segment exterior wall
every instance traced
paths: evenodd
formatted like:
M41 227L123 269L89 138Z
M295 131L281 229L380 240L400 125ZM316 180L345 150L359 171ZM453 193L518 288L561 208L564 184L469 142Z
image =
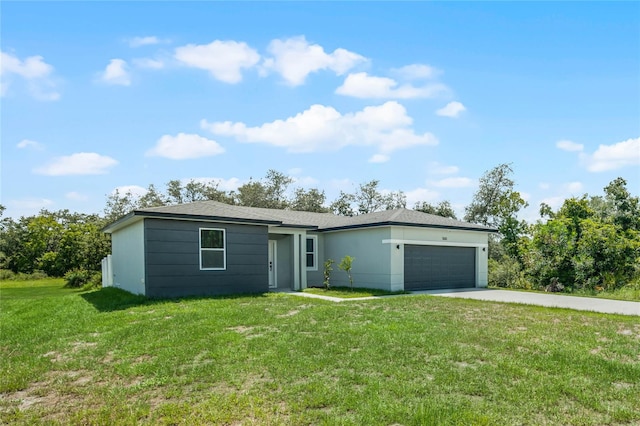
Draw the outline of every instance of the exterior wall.
M145 267L144 244L144 225L143 221L138 221L112 234L112 253L111 258L112 268L112 282L114 287L120 288L135 294L145 295Z
M347 273L338 269L339 262L346 254L355 258L352 271L354 286L391 290L391 258L394 254L395 247L390 244L383 244L383 240L388 240L391 236L390 227L357 229L324 233L324 253L323 260L330 258L336 261L331 276L331 286L350 286Z
M324 234L311 233L307 233L308 236L313 235L317 236L317 271L309 270L306 271L307 277L307 287L322 287L324 279L323 274L325 257L324 254ZM333 269L336 269L335 265ZM306 263L306 256L305 261Z
M268 235L266 226L155 219L144 219L146 266L147 297L175 297L197 295L216 295L263 292L268 291ZM225 229L226 245L226 270L200 270L199 228L210 228Z
M404 244L413 244L442 245L476 247L476 287L487 287L488 283L488 234L484 232L446 229L405 227L391 227L391 238L384 242L392 247L391 270L392 290L402 290L404 286Z

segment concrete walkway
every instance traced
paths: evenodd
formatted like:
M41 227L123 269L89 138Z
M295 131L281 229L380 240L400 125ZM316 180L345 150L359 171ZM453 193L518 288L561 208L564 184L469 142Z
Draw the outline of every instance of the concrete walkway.
M341 298L301 292L287 292L287 294L336 302L343 302L378 299L393 297L403 297L423 294L435 296L463 298L490 301L524 304L548 307L555 307L602 313L640 316L640 302L623 301L597 298L571 296L556 294L478 288L473 289L415 291L408 294L352 298Z
M581 297L557 294L502 290L478 288L474 289L448 290L433 290L429 291L413 292L413 294L427 294L436 296L451 297L501 302L525 304L549 307L555 307L612 314L633 315L640 316L640 302L624 301L586 297Z

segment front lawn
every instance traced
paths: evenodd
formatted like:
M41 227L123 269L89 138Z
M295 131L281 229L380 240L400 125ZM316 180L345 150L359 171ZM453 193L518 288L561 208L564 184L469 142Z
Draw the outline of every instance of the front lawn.
M639 318L428 296L399 297L336 303L284 294L152 301L109 288L91 292L30 286L28 290L0 282L0 424L342 424L346 425L503 424L560 424L595 425L640 423L640 326Z
M351 298L370 297L383 296L409 293L404 291L392 292L384 290L376 289L353 287L355 288L347 287L331 287L328 291L323 288L312 287L304 289L303 292L308 293L333 297L344 298Z

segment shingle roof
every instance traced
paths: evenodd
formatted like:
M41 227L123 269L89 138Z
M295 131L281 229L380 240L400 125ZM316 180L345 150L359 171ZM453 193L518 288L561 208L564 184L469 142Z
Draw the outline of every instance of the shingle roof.
M208 220L215 220L267 224L286 227L300 227L322 231L388 225L398 225L443 228L492 232L496 232L495 228L474 224L403 208L377 212L349 217L335 215L331 213L320 213L249 207L230 205L214 201L200 201L192 203L178 205L139 209L106 227L105 231L110 232L137 216L142 217L185 218Z

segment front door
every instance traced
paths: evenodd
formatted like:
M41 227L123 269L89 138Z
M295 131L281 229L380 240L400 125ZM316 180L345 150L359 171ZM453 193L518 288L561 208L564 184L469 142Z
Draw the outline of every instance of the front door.
M268 278L269 288L277 288L276 260L277 256L277 240L268 240Z

